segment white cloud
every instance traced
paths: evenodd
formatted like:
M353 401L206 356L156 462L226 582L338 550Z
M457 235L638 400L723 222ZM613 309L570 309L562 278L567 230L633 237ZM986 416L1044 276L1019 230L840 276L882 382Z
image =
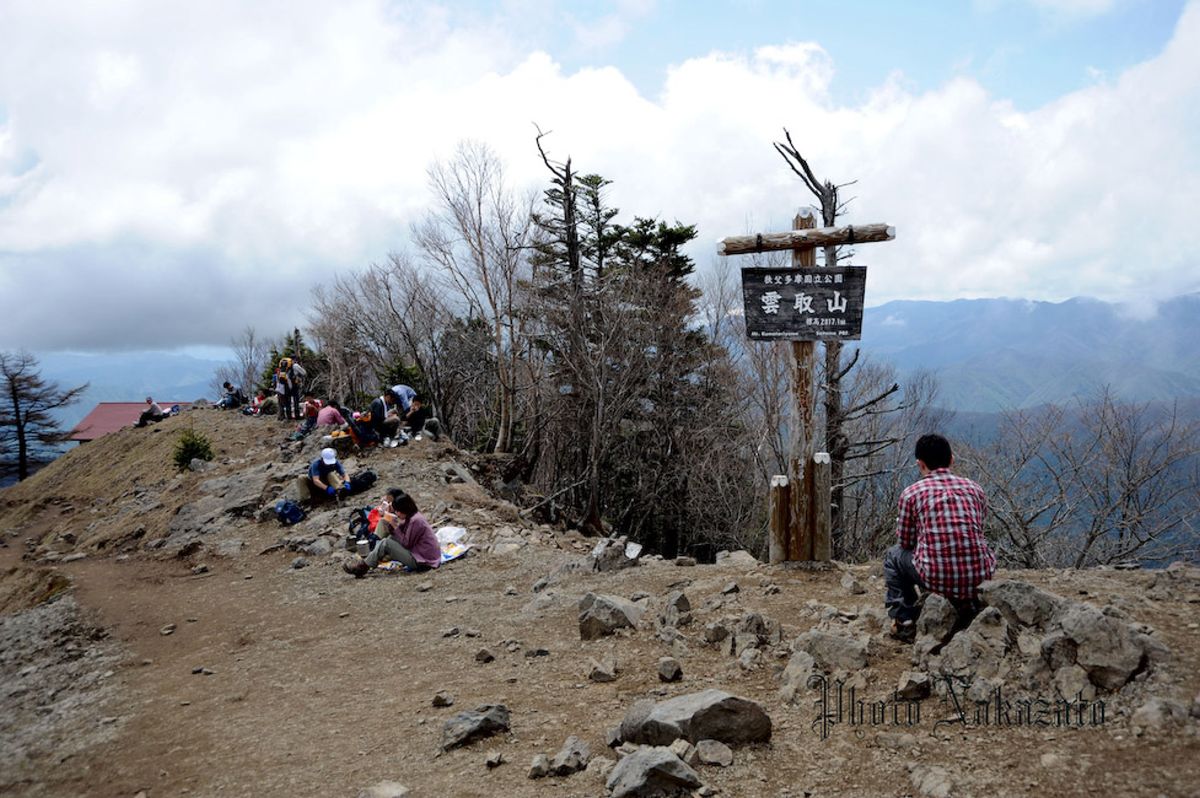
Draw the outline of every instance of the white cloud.
M708 264L717 237L746 232L746 218L778 228L811 199L771 147L786 125L819 174L841 182L857 179L849 220L896 224L897 241L860 247L856 261L872 265L868 300L1009 296L1054 300L1080 294L1143 301L1200 288L1200 226L1193 221L1200 194L1200 8L1189 6L1164 52L1146 63L1028 113L958 78L928 92L915 93L898 72L859 105L840 105L829 91L836 64L814 43L774 43L748 53L707 53L672 66L658 98L643 97L616 66L565 73L548 54L529 51L501 22L456 16L449 7L373 2L208 3L184 7L131 1L103 6L9 2L0 13L0 311L6 319L0 346L136 345L151 327L164 343L223 343L249 321L268 331L301 322L310 286L336 270L356 268L404 245L409 224L426 206L425 169L463 138L483 139L506 158L514 182L541 188L546 176L533 146L534 122L551 131L549 150L614 180L612 198L627 214L656 215L700 225L696 261ZM628 21L646 10L635 3L616 12ZM56 298L53 324L36 298ZM511 0L511 10L544 5L538 0Z

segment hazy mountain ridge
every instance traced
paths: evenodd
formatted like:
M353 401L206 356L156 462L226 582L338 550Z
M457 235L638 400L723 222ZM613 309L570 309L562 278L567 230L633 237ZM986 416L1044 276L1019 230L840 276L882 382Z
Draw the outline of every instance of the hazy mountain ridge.
M1154 315L1143 318L1128 316L1120 306L1082 297L1059 303L1006 299L959 300L951 302L897 301L865 311L862 349L881 360L890 362L906 373L923 367L935 371L940 379L942 404L956 410L989 412L1068 401L1077 396L1088 396L1107 384L1124 400L1161 401L1200 395L1200 350L1194 345L1200 338L1200 293L1165 301Z

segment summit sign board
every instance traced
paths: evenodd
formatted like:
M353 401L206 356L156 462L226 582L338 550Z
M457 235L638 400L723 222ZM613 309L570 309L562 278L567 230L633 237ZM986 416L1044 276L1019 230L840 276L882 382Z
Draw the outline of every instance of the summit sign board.
M807 341L832 340L859 340L861 335L867 269L862 265L824 268L742 268L742 280L747 336L753 340L784 340Z

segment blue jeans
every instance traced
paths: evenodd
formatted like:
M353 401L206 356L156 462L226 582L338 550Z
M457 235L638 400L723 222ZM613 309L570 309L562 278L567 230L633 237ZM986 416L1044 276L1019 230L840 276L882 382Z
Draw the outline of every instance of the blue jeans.
M913 550L904 549L897 543L885 552L883 564L886 594L885 601L889 616L900 621L915 621L920 613L919 598L917 588L927 592L927 588L913 565Z

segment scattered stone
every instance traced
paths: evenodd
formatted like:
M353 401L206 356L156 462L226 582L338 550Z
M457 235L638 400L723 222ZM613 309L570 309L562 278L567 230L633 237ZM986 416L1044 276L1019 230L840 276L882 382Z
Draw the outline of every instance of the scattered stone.
M743 650L738 659L738 664L741 669L747 671L753 671L759 669L762 665L763 658L761 649L755 648L748 648Z
M642 547L638 543L630 544L625 537L602 539L595 546L587 559L588 569L597 572L607 572L637 566Z
M557 776L568 776L584 769L591 758L590 746L572 734L564 743L562 747L552 760L550 766L550 772Z
M1187 708L1182 704L1174 700L1155 697L1151 697L1134 712L1131 720L1134 725L1152 729L1163 729L1171 726L1180 725L1187 721L1189 713Z
M416 586L416 590L419 592L427 592L431 590L434 586L432 581L423 581Z
M931 593L926 599L920 615L916 623L916 633L921 638L929 638L932 643L926 650L935 649L949 640L957 621L957 612L952 604L946 598L939 594Z
M1043 768L1054 768L1058 766L1063 762L1062 757L1057 754L1051 753L1043 753L1040 758L1040 763Z
M636 602L641 602L650 598L651 594L645 591L637 591L630 595L630 600Z
M480 706L476 710L460 712L445 722L443 729L441 747L444 752L490 736L500 732L507 732L510 727L510 714L508 708L501 704Z
M527 775L529 779L537 779L545 777L550 773L550 760L545 754L539 753L532 758L530 768Z
M918 742L916 736L910 733L890 732L879 732L874 739L882 746L892 750L903 751L909 751L915 748Z
M688 625L692 620L690 599L681 591L673 591L667 595L663 612L660 620L663 625L673 627L680 627Z
M535 647L525 651L525 657L530 658L545 657L550 656L551 653L548 649L540 647Z
M448 638L457 637L460 633L460 629L455 626L442 630L441 636L444 638Z
M344 619L349 617L350 616L350 612L348 611L344 611L338 614L339 619Z
M505 762L505 760L502 752L494 750L487 753L485 761L485 766L489 769L493 769L499 766Z
M1066 603L1062 598L1023 582L1012 580L993 580L982 583L979 590L979 596L986 605L999 609L1011 627L1030 626L1040 629L1045 629L1057 613L1061 611Z
M645 701L639 701L628 711L621 728L623 741L663 746L681 737L693 742L703 739L713 739L733 745L767 741L771 738L772 724L770 718L759 703L715 689L676 697L647 707Z
M923 765L916 765L911 767L910 776L911 783L918 793L926 798L949 798L954 785L946 770L942 768Z
M589 592L579 602L579 623L581 640L594 640L606 635L612 635L620 628L635 628L645 609L630 601L616 596L595 594Z
M465 636L469 638L477 638L481 636L481 631L473 628L469 628L464 631Z
M606 778L616 764L616 761L608 757L602 756L592 757L584 771L602 779Z
M728 746L721 742L709 739L699 741L696 745L696 753L700 762L721 767L727 767L733 764L733 752Z
M432 700L432 706L438 708L451 707L454 703L454 696L447 691L441 690L436 693Z
M1076 645L1076 663L1086 670L1091 681L1098 686L1111 690L1117 690L1129 681L1142 662L1144 650L1135 638L1129 625L1105 614L1093 606L1085 604L1075 604L1065 611L1060 621L1062 630Z
M198 575L208 573L210 569L208 565L203 563L201 563L192 567L191 572L194 575Z
M646 796L677 793L681 791L700 787L702 783L697 773L668 749L663 747L641 748L620 760L612 770L606 782L611 798L639 798Z
M160 635L167 636L173 634L176 630L177 626L173 623L169 623L160 628Z
M515 596L519 594L517 590L514 586L510 585L504 589L504 595L509 596Z
M791 657L781 676L782 685L780 692L781 699L787 703L794 703L807 688L809 679L813 676L816 663L812 655L804 651L796 651Z
M312 557L323 557L332 553L333 549L333 545L329 538L325 537L319 537L303 548L304 553Z
M394 781L384 781L378 783L359 792L357 798L406 798L410 795L410 791L404 786Z
M304 556L300 556L295 558L292 562L290 567L293 569L301 569L308 566L309 564L308 560Z
M725 585L721 592L722 595L732 595L740 592L740 588L737 583L731 581Z
M682 668L679 662L673 657L661 657L658 662L658 674L660 681L667 682L673 682L678 681L682 678L683 674Z
M476 662L485 664L496 660L494 655L488 648L482 648L476 653L475 658Z
M615 659L610 655L605 657L600 661L593 659L589 659L589 670L588 677L590 681L601 683L614 682L618 676L618 670Z
M733 552L725 551L718 552L715 558L716 565L720 565L744 567L757 567L760 563L753 555L744 550L738 550Z
M699 760L696 749L690 742L681 738L674 741L668 747L674 754L691 767L695 767Z
M793 645L793 651L804 651L810 654L817 665L826 671L839 670L857 671L866 667L868 663L869 643L870 638L866 635L856 635L818 629L812 629L796 639Z
M780 586L773 584L768 584L764 589L764 595L776 595L782 593Z
M918 700L926 698L930 695L932 684L928 673L905 671L900 677L897 689L897 698L908 700Z
M697 565L697 561L694 557L686 556L680 556L675 559L674 564L679 567L693 567Z
M724 624L720 622L711 622L705 626L703 633L703 638L705 642L713 644L718 644L728 639L731 635L730 629Z
M867 589L862 584L853 574L846 572L841 579L841 587L849 593L853 595L862 595L867 593Z
M1090 701L1096 697L1095 688L1090 681L1087 671L1075 664L1061 666L1054 674L1054 682L1055 690L1061 698L1071 701L1075 701L1079 699Z

